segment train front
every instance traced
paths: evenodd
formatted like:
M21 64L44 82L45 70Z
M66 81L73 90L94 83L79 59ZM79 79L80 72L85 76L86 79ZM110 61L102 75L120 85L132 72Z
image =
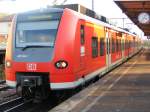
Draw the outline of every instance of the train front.
M25 96L29 96L36 95L43 97L47 96L47 91L50 89L49 84L49 73L51 66L50 61L52 60L53 56L55 40L57 35L58 28L61 16L62 16L63 10L59 9L48 10L44 11L42 10L34 11L26 13L19 14L14 18L12 27L12 31L8 40L7 46L6 57L5 72L6 70L6 81L9 86L18 88L17 89L17 91L21 91L22 93L21 94Z

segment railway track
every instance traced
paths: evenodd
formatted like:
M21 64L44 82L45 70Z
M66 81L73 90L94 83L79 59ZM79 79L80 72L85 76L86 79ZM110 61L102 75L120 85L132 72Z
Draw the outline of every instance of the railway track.
M5 80L1 80L0 83L0 105L4 102L6 102L10 100L15 99L17 97L16 90L14 88L10 88L7 84L6 86L6 81ZM0 106L0 108L1 108L1 107Z
M9 86L4 83L2 84L0 84L0 91L3 91L9 89Z
M1 84L3 84L7 82L5 80L1 80L0 83Z
M32 101L32 99L27 100L25 101L20 97L17 98L6 102L5 102L1 104L0 105L0 112L16 112L17 110L17 112L22 110L24 107L25 106L29 103L33 102Z
M12 107L17 103L15 102L19 103L22 102L22 98L20 97L17 98L6 102L5 102L1 104L0 105L0 111L3 112L3 111L8 109Z

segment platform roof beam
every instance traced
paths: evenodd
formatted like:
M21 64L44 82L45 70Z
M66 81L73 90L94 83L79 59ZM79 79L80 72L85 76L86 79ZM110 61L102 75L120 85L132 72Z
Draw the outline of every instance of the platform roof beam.
M145 36L150 36L150 20L148 23L144 24L140 23L138 19L140 13L141 14L143 12L145 12L150 15L150 0L114 0L114 1L120 8L123 12L124 13L137 25L140 29L144 32Z

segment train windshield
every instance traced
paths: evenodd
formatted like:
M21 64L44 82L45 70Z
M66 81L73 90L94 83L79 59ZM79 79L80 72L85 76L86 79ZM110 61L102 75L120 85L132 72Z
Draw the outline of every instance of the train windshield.
M53 47L54 46L54 42L56 37L58 26L60 19L58 15L57 17L56 13L54 18L54 14L49 14L41 15L37 14L35 15L28 15L23 17L23 16L18 17L18 20L16 34L16 47L20 47L37 46L49 46Z

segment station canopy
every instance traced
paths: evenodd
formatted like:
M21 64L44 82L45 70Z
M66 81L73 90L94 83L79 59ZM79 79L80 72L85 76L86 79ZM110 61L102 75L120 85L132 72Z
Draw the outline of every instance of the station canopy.
M145 36L150 36L150 0L114 0L115 3L120 7L123 12L124 13L140 28L144 33ZM148 17L146 16L149 15Z

